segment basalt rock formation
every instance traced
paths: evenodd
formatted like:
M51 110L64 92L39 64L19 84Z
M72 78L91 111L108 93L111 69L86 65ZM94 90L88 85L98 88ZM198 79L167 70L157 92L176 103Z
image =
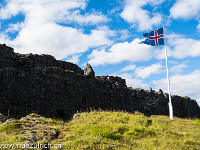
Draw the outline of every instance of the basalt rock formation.
M57 60L52 56L48 55L21 54L15 53L13 49L3 44L0 47L0 113L7 115L7 114L20 117L34 112L47 117L60 117L63 113L68 113L72 115L78 111L88 111L90 108L108 110L123 110L129 112L133 112L138 111L143 113L146 115L169 115L168 104L168 94L164 93L160 90L157 92L153 90L135 89L127 87L125 80L120 77L106 76L96 76L91 66L88 63L85 70L83 70L75 64L68 62ZM185 118L192 118L196 117L200 118L200 108L195 100L191 100L189 97L172 96L172 102L175 116Z
M84 70L84 75L90 77L94 78L95 77L95 73L90 64L87 63L86 68Z

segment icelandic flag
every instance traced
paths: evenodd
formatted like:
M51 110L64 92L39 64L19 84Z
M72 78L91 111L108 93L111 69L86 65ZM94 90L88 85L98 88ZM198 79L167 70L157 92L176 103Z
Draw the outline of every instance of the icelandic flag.
M149 45L154 46L164 45L164 39L163 28L160 28L160 29L153 31L152 31L148 33L144 33L143 36L146 37L145 41L140 42L140 44L145 44Z

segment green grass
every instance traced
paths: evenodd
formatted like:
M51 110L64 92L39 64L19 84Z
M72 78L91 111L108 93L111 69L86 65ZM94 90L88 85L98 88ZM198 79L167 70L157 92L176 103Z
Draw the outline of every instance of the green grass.
M195 122L200 125L200 119L195 119Z
M19 129L22 124L20 123L11 123L13 124L9 124L4 126L0 129L0 132L4 132L9 133L13 131L14 130Z
M34 117L40 117L40 115L34 113L30 113L32 114L29 114L29 116Z
M63 147L60 149L81 150L81 149L88 150L129 150L134 149L138 150L142 149L149 150L155 149L161 150L165 149L168 150L174 150L178 149L181 150L192 149L196 150L200 149L200 120L198 119L193 120L187 119L174 118L174 120L170 120L168 116L158 116L146 117L142 114L138 112L134 114L127 113L123 112L113 112L97 111L93 111L89 113L80 113L80 117L76 119L65 122L59 120L55 120L50 118L43 118L33 114L34 119L40 123L33 123L32 122L30 126L26 121L24 124L27 130L34 131L34 133L38 138L39 143L51 142L49 143L54 144L60 143ZM26 139L30 135L22 130L19 130L24 122L17 122L12 124L5 125L2 123L0 123L0 143L14 143L18 142L22 143L26 143ZM45 129L45 134L42 133Z

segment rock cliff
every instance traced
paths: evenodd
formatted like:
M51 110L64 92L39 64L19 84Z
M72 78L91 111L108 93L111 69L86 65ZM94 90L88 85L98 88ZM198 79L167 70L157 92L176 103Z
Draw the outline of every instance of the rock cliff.
M157 92L151 89L149 90L128 88L124 79L119 77L107 76L96 76L91 66L88 63L85 70L83 70L75 64L68 62L57 60L52 56L48 55L21 54L15 53L13 49L3 44L0 47L0 113L7 115L7 114L20 117L34 112L47 117L59 117L64 113L73 114L78 111L88 111L90 108L108 110L123 110L129 112L139 111L147 115L169 115L168 104L168 94L164 93L160 90ZM200 118L200 109L196 101L189 98L188 97L172 96L172 102L175 116L185 118L192 118L196 117Z

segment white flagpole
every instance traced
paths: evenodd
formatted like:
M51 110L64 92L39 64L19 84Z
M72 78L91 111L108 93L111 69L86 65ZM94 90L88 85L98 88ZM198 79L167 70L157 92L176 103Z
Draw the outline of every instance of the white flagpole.
M169 101L168 106L169 104L169 109L170 119L173 120L173 109L171 99L170 85L169 74L168 64L167 53L166 43L165 36L165 27L163 23L163 30L164 34L163 32L164 36L165 50L166 62L167 76L168 87Z

